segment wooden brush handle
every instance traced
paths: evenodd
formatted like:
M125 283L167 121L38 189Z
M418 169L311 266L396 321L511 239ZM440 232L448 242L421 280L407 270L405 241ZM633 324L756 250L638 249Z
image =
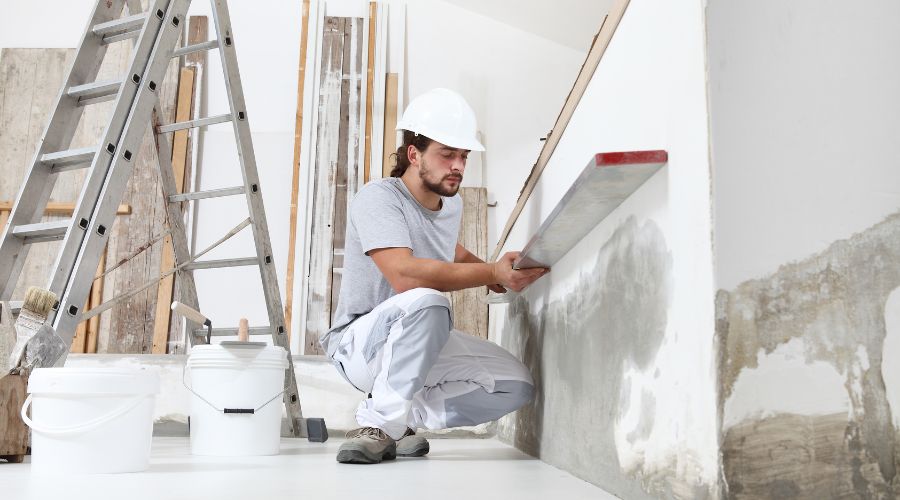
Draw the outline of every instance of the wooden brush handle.
M243 342L249 342L249 324L247 318L242 318L239 320L238 333L238 341Z
M171 304L171 309L192 321L201 324L206 324L209 320L208 318L198 311L182 303L176 301Z

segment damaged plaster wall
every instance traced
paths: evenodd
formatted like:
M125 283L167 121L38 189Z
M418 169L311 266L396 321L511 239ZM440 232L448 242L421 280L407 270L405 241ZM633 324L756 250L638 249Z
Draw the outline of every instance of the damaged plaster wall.
M900 212L900 145L895 138L900 134L900 63L891 49L900 45L900 4L884 0L849 6L845 3L813 1L744 3L710 0L707 9L710 126L715 208L715 267L720 427L722 452L723 496L730 498L895 498L900 496L898 423L900 374L891 362L900 352Z
M492 337L526 362L536 380L536 400L498 424L501 437L523 450L625 498L711 498L719 491L716 422L714 331L714 293L712 276L711 213L703 37L702 2L675 3L658 0L632 0L557 149L504 247L504 251L521 249L556 205L592 155L599 152L662 149L669 151L669 163L591 232L544 277L511 305L491 307Z
M732 291L720 291L718 298L718 331L722 351L720 364L724 471L730 497L739 498L799 497L804 498L893 498L900 493L897 466L900 450L894 414L900 411L896 404L900 384L897 376L883 375L883 365L892 374L890 362L900 354L896 318L900 311L897 291L900 287L900 213L871 228L835 244L811 258L783 266L770 277L745 282ZM891 342L887 342L887 316L892 319Z

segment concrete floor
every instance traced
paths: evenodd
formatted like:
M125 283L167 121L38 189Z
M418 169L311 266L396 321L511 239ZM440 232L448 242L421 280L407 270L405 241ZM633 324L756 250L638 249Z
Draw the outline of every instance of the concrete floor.
M514 498L518 500L558 498L575 499L611 499L616 498L602 490L567 473L526 455L495 439L431 439L431 452L427 457L402 459L375 465L343 465L334 461L341 440L332 438L324 444L283 438L280 456L228 458L191 456L187 437L154 437L149 471L130 474L65 476L31 475L29 463L15 464L0 463L0 498L13 500L40 499L94 500L231 499L366 499L371 498L447 500L503 499Z

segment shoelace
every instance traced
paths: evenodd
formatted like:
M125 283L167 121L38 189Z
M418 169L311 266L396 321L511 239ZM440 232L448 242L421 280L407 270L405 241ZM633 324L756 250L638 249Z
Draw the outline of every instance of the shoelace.
M381 430L377 428L369 427L361 427L363 428L356 429L349 431L346 435L347 438L352 438L368 436L380 440L388 439L388 436Z

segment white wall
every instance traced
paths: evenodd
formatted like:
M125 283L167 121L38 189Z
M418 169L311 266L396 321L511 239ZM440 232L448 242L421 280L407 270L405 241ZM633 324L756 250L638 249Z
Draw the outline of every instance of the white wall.
M856 8L818 9L815 2L734 4L727 8L715 2L716 20L711 32L709 65L716 78L710 82L713 97L711 118L715 141L717 286L727 290L746 280L771 273L784 263L804 258L883 219L898 208L900 169L894 168L900 159L896 134L900 126L900 101L890 98L900 86L900 65L889 48L900 45L900 31L891 28L900 16L900 3L881 1ZM833 28L839 31L852 28L852 36L828 36ZM748 17L765 21L764 37Z
M601 152L661 149L669 151L669 164L627 200L554 267L551 273L526 292L529 314L538 314L550 303L566 304L577 314L579 299L580 281L592 273L600 249L630 216L640 223L653 222L662 229L672 260L673 287L664 338L654 359L645 370L636 370L626 361L601 352L586 356L599 366L613 365L630 389L622 393L619 406L613 401L597 401L598 411L623 411L615 417L619 461L625 474L643 477L664 474L713 487L718 481L713 331L713 300L710 181L708 156L703 1L673 3L660 0L632 0L589 86L535 190L508 239L503 251L521 250L594 154ZM576 342L569 325L548 321L543 336L543 372L556 374L573 354L594 344ZM578 408L554 409L545 404L543 416L544 429L555 433L563 421L550 421L552 414L579 412ZM494 306L491 311L493 336L503 333L507 306ZM639 427L642 417L655 421L646 439L628 440L623 437ZM641 406L644 393L655 397L655 407ZM585 377L598 377L601 369L584 367ZM596 473L585 466L584 477ZM503 179L502 169L492 181ZM517 343L507 338L503 345ZM597 379L597 388L606 383Z
M7 48L73 48L79 41L86 27L90 13L96 2L92 0L53 0L46 2L18 2L10 0L3 0L0 4L5 14L0 17L0 47Z

